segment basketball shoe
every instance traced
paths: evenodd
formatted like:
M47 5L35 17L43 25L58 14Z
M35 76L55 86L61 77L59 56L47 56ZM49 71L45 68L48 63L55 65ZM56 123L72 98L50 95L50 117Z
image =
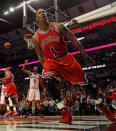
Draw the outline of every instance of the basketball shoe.
M6 117L10 115L11 114L11 110L6 110L5 115L4 113L4 117Z
M18 112L13 110L11 114L9 115L12 117L18 115Z
M71 124L72 120L72 116L70 111L69 113L66 109L62 109L61 111L62 119L61 118L60 123Z

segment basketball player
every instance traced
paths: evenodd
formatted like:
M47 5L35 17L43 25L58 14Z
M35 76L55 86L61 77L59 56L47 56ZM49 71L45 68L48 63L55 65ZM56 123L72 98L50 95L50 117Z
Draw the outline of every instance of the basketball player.
M1 108L6 105L5 98L5 92L6 86L3 82L1 86L0 85L1 93L0 102ZM13 105L11 98L10 97L8 98L10 109L14 106ZM8 111L8 106L7 109Z
M116 115L116 89L115 87L112 91L111 95L107 94L104 94L104 95L107 99L111 100L111 105L113 108L114 115Z
M38 106L37 106L40 114L41 107L40 102L40 96L39 83L43 89L44 87L45 89L43 82L42 83L42 78L40 74L38 74L38 68L36 67L33 68L33 72L27 71L25 68L26 64L28 61L29 60L25 60L24 65L22 69L23 72L29 75L30 81L30 86L28 90L27 99L28 102L27 113L29 113L29 109L30 111L32 101L34 101L38 103ZM41 113L40 116L41 118Z
M17 91L16 90L16 86L14 82L14 74L13 76L12 72L10 72L8 68L5 68L4 73L5 73L5 77L4 78L0 78L0 81L4 83L5 83L6 87L5 92L4 90L5 96L5 100L7 107L6 114L5 112L4 117L9 116L9 115L14 116L18 114L16 110L16 106L18 99ZM9 100L8 102L9 96L11 98L13 105L13 111L11 111L9 105Z
M86 84L88 83L85 77L85 74L81 67L74 57L69 53L68 52L68 48L67 48L65 39L69 40L77 50L79 50L85 61L87 65L91 65L94 64L94 60L90 57L88 55L85 51L83 46L71 32L63 24L59 23L49 22L47 16L46 12L45 10L40 8L36 12L36 20L39 24L39 28L33 36L33 38L32 38L35 50L36 53L44 70L43 75L45 82L46 89L48 93L56 103L57 107L61 112L62 116L62 118L60 122L65 123L70 123L72 119L71 113L66 110L63 102L60 97L60 93L56 87L56 83L59 83L58 78L63 77L73 84L85 85L86 85L85 90L86 90L88 94L89 94L96 99L96 103L101 111L102 111L109 120L114 121L115 121L115 118L109 110L103 105L102 100L102 99L98 97L98 93L94 92L95 94L92 93L93 89L93 87L88 84L87 86Z

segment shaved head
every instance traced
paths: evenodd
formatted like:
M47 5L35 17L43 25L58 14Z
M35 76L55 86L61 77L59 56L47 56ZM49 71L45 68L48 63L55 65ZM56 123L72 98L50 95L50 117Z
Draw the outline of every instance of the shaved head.
M46 13L46 10L42 8L38 8L40 9L37 9L36 14L36 16L38 12L41 11L45 11Z

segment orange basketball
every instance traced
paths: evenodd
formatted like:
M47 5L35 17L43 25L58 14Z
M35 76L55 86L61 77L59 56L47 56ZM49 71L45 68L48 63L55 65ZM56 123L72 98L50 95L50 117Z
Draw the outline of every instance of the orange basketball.
M9 47L10 49L10 45L11 46L9 42L5 42L4 44L4 48L8 49Z

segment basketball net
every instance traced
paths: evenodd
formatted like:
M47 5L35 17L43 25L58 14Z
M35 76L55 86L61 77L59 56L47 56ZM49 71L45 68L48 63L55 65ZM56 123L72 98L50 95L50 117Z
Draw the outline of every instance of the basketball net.
M34 47L32 40L32 34L26 34L24 37L24 39L27 43L27 48L29 49L33 49Z

